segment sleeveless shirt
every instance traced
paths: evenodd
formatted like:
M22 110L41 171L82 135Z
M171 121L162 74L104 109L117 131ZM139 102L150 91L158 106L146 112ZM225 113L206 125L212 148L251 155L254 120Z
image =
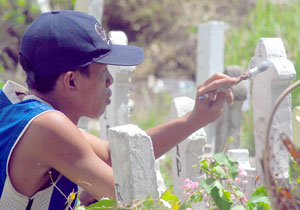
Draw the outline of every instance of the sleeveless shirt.
M34 119L47 112L51 111L55 111L51 105L35 96L29 97L25 97L23 101L20 101L16 93L20 92L22 93L27 92L26 88L18 84L11 81L8 81L0 92L0 210L57 210L74 209L76 202L78 186L60 174L58 178L51 186L43 190L39 191L31 197L28 197L18 192L13 186L10 179L8 171L8 164L13 150L30 124Z

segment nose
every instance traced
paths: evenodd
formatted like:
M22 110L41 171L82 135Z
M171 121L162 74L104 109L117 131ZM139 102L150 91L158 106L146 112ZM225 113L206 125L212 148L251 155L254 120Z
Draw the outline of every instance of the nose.
M110 72L107 70L106 85L108 87L112 85L114 81L114 80Z

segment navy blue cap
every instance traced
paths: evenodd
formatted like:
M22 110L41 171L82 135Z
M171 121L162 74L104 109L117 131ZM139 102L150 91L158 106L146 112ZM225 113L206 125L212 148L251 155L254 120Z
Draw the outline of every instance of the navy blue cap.
M51 12L41 14L28 28L23 35L19 52L28 60L31 65L33 72L40 75L50 75L64 72L82 67L94 62L111 65L128 66L139 65L144 59L144 51L139 47L127 45L116 45L112 44L103 28L94 17L79 11L65 10L56 10Z

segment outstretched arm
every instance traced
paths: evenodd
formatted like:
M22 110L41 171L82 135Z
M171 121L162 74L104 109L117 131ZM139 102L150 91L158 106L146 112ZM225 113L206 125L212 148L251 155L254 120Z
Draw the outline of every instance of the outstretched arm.
M215 90L224 85L234 83L236 78L231 78L226 75L217 73L215 74L203 83L197 87L197 95L195 101L195 105L192 111L181 117L172 121L162 124L154 128L147 130L147 134L151 137L153 144L155 157L157 158L161 156L190 135L194 132L212 122L216 120L221 114L223 110L223 105L226 101L230 106L233 101L233 96L231 90L229 89L212 96L206 99L200 101L199 97L213 90Z

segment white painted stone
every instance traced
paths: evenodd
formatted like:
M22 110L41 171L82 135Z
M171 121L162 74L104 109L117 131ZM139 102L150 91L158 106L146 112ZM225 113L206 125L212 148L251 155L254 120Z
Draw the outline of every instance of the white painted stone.
M158 198L158 190L155 168L155 162L152 142L149 136L142 130L135 125L128 124L126 125L110 128L108 133L114 177L116 196L117 200L123 203L127 203L137 199L145 199L150 193L154 198Z
M102 21L103 10L104 4L104 0L76 0L74 10L75 10L79 11L84 12L91 15L95 17L100 24Z
M49 0L37 0L37 2L40 8L40 11L43 13L51 11L51 8Z
M296 147L300 148L300 106L296 106L293 110L292 117L292 122L293 136L293 140L292 138L293 143Z
M248 182L248 184L242 184L241 182L241 186L240 186L244 193L246 193L247 198L250 198L250 196L254 191L257 187L255 185L255 176L256 170L250 165L249 156L249 151L246 149L232 149L226 151L227 155L233 158L239 162L239 168L240 168L246 171L248 175L247 176L242 178L244 180L246 179Z
M246 149L231 149L226 151L226 153L231 157L235 159L239 162L241 168L245 170L247 170L252 169L252 168L249 161L249 151Z
M197 72L196 79L198 85L215 73L219 72L223 72L224 68L224 34L227 27L227 23L216 21L212 21L199 25L198 32L197 56Z
M194 164L198 164L198 162L203 154L204 146L206 143L206 137L204 129L200 129L192 134L186 139L171 150L172 160L172 166L173 188L174 192L181 200L185 200L184 199L183 191L181 187L183 185L186 178L189 178L194 181L201 181L199 176L200 172L192 167ZM174 99L173 100L169 118L170 120L175 119L184 115L188 112L192 110L194 106L194 100L188 97L179 97Z
M225 31L228 27L226 23L217 21L212 21L199 25L198 32L197 57L197 63L196 82L197 86L207 79L215 73L219 72L219 73L223 72L224 68L224 35ZM215 123L212 123L205 127L205 131L207 136L207 141L213 153L215 146Z
M291 80L295 78L296 73L292 62L288 60L282 40L279 38L264 38L260 39L255 51L255 55L251 60L248 68L252 68L260 64L263 60L270 60L273 64L268 70L258 75L253 78L252 102L253 106L254 126L254 131L256 154L256 168L259 175L263 175L261 164L265 147L265 139L268 119L269 119L271 111L278 97L289 85ZM272 128L270 132L271 159L271 170L280 177L285 178L288 176L288 156L286 148L278 138L283 131L287 136L292 137L292 126L291 103L291 95L289 94L283 101L279 107L273 119Z

